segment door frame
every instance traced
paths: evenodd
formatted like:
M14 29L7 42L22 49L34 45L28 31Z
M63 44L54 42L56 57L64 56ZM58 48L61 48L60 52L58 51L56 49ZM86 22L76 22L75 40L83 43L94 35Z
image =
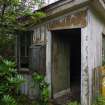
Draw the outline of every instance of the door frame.
M53 69L52 64L51 64L51 91L52 95L51 93L52 98L54 98L54 99L64 95L71 92L71 88L66 89L59 92L55 94L53 94L53 82L52 84L53 79L52 74L53 74L52 69ZM52 31L57 31L55 30L50 30L51 38L51 52L52 52L53 49L52 44L53 44L52 39ZM81 40L82 40L81 36L82 37L81 33L82 35L81 30L81 28L69 28L71 29L64 29L66 30L71 30L80 29L80 33L81 37L80 35ZM53 54L51 53L51 63L52 63L53 63L53 59L52 61L53 57ZM81 78L80 83L81 83L82 78L82 68L81 70L81 76L80 80ZM58 31L63 30L65 30L63 29L57 29ZM80 91L81 93L81 88L82 84L81 84L80 85ZM80 92L80 102L81 100L81 96L82 96ZM82 56L81 57L81 63L82 61ZM82 51L81 54L82 55ZM80 41L80 43L81 43L81 42ZM81 47L82 49L82 46Z

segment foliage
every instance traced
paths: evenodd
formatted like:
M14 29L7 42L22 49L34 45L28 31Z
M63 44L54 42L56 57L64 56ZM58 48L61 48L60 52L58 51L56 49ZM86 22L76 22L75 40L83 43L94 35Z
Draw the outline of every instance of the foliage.
M105 64L105 59L103 59L102 64L103 67Z
M0 38L0 55L4 57L4 58L8 58L9 59L13 58L14 54L14 50L15 38L16 37L12 36L11 37L7 35L1 35Z
M0 103L1 101L3 105L16 105L16 102L14 97L17 93L17 89L18 90L20 85L24 82L24 80L22 76L18 74L15 68L16 64L15 66L15 63L7 60L1 60L0 63Z
M17 101L18 105L39 105L38 102L37 102L34 100L28 99L30 98L26 95L23 94L21 95L17 98Z
M76 101L68 103L68 105L81 105L77 102Z
M14 98L8 95L4 95L2 99L1 100L1 104L4 105L17 105L17 104Z
M49 92L48 89L48 84L45 80L44 76L37 73L34 73L32 77L33 78L34 86L37 84L39 85L40 93L40 104L43 105L41 104L45 105L48 105Z
M105 97L101 96L99 96L94 100L96 101L92 104L95 105L105 105Z
M13 46L14 48L13 44L14 46L15 36L18 34L16 33L24 30L24 31L26 30L41 19L41 18L45 17L45 14L42 12L33 12L32 10L35 6L37 7L41 4L43 0L0 0L0 55L5 56L7 54L13 55L13 50L14 52Z
M25 0L0 0L0 28L1 26L0 31L2 32L1 35L4 34L14 34L17 32L15 31L21 30L26 28L27 24L31 23L33 22L29 22L34 20L34 22L35 22L44 16L45 16L44 13L40 12L35 12L33 13L32 9L31 11L32 7L26 3L29 1ZM34 5L37 5L38 2L40 4L42 0L32 0L29 2L34 2L33 6Z

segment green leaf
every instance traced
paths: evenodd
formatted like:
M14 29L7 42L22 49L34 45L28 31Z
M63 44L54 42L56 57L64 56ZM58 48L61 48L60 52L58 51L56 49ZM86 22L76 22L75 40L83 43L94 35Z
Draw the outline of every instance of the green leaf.
M2 105L17 105L17 104L14 98L9 95L4 95L2 99Z

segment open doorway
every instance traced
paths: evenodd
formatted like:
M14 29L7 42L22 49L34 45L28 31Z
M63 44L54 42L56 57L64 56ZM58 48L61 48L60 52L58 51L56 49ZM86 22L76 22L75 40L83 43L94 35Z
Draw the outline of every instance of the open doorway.
M81 89L81 29L67 29L63 30L58 30L52 31L52 91L54 98L58 98L64 96L65 96L65 98L71 100L75 100L80 101ZM64 100L66 99L62 99Z

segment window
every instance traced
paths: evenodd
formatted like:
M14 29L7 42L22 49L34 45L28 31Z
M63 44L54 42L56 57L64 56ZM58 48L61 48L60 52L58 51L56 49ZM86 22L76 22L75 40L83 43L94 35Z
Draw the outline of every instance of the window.
M29 66L29 49L31 42L31 35L27 32L23 33L20 37L20 67L23 68L28 68Z

